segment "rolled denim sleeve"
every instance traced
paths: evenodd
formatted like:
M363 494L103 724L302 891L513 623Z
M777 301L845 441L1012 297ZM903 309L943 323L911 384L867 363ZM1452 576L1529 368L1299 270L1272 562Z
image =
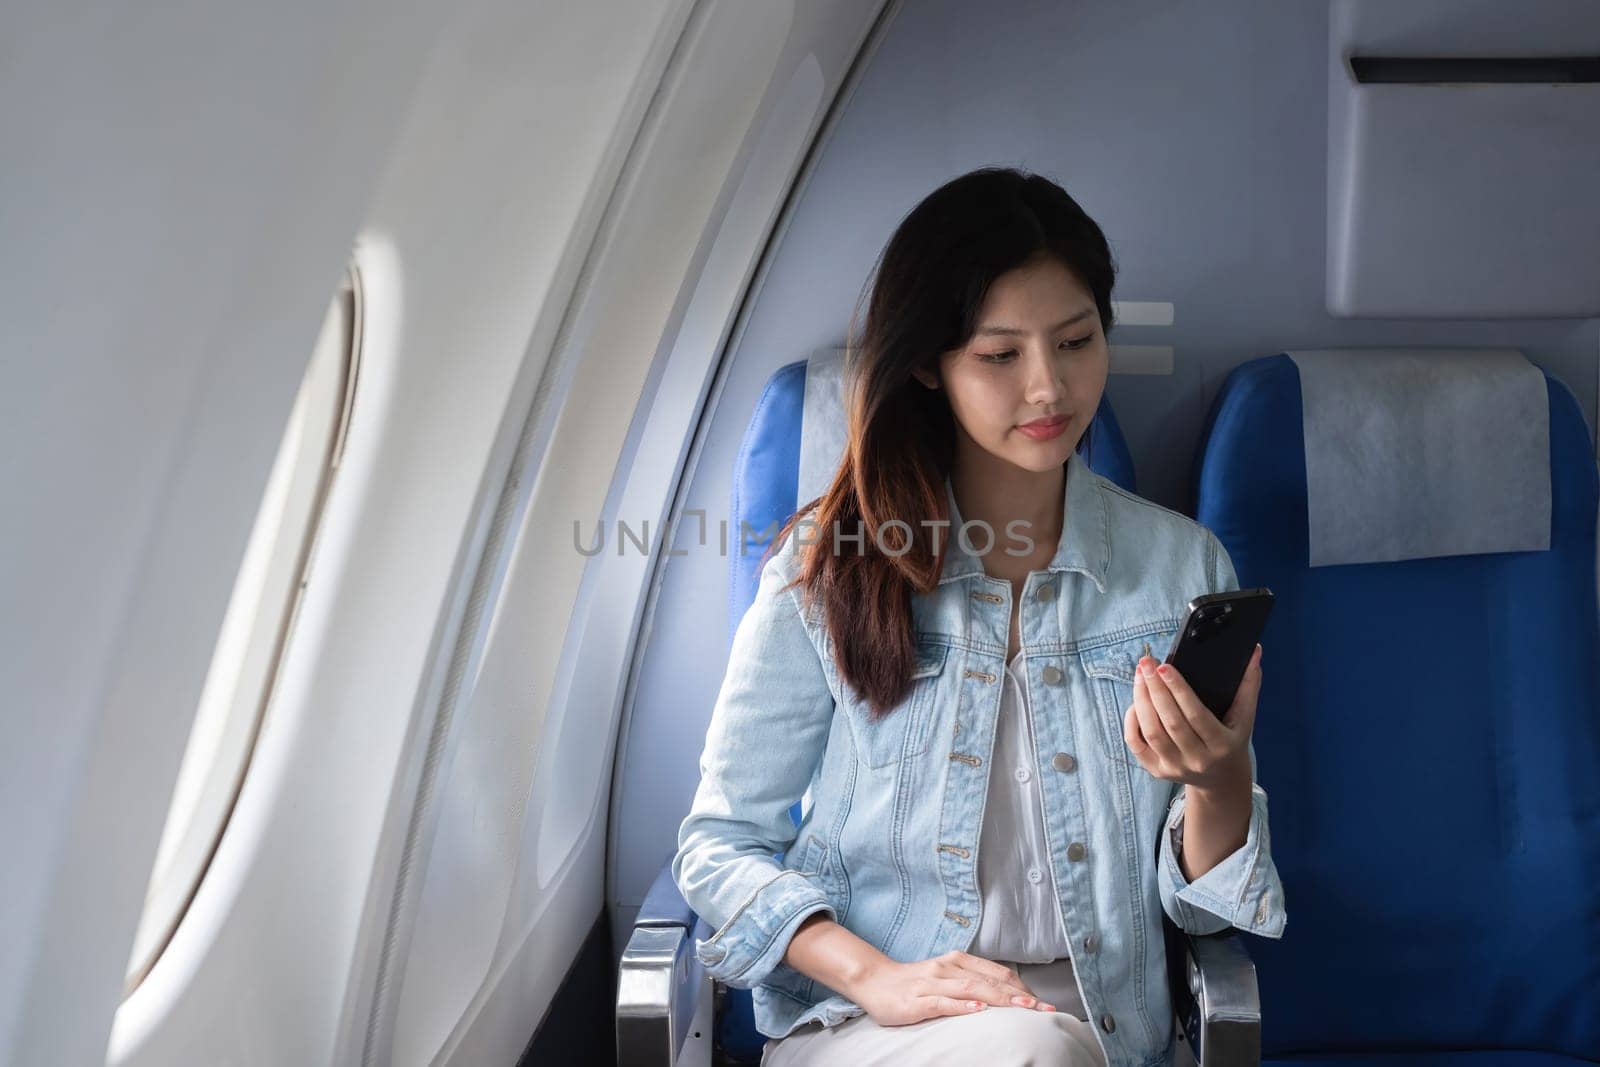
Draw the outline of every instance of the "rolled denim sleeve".
M1214 933L1231 926L1266 937L1281 938L1286 924L1285 898L1279 875L1271 855L1267 795L1257 782L1257 761L1252 741L1247 743L1251 774L1251 811L1245 843L1191 883L1185 877L1179 863L1187 788L1176 783L1159 843L1159 887L1163 908L1180 928L1194 934ZM1231 559L1213 533L1206 530L1214 591L1231 591L1240 588Z
M1194 934L1214 933L1231 926L1269 938L1281 938L1287 921L1282 885L1270 851L1267 794L1255 781L1255 756L1251 745L1252 791L1250 820L1245 843L1191 883L1185 878L1179 862L1186 795L1185 786L1177 786L1161 836L1158 881L1163 908L1181 929Z
M690 811L680 828L672 874L687 902L716 931L709 939L696 942L696 954L712 977L734 987L750 988L761 983L780 962L796 929L806 917L821 910L837 917L817 881L778 862L773 854L790 848L797 834L788 811L808 785L826 744L836 707L819 652L806 631L797 588L786 590L796 539L792 531L786 543L763 567L755 599L736 629L725 677L714 707L700 763L701 777Z

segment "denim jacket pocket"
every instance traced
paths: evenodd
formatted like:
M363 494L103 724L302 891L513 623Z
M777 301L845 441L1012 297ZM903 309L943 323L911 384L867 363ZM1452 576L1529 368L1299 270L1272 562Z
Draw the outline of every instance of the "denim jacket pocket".
M1123 736L1124 720L1128 709L1133 703L1134 672L1141 657L1148 654L1160 661L1168 654L1178 632L1179 622L1164 620L1141 628L1131 636L1080 651L1080 660L1093 692L1101 728L1098 732L1106 755L1117 762L1137 763Z
M819 834L809 831L799 849L791 848L785 856L785 867L818 880L820 885L824 880L823 875L827 860L828 846Z
M949 646L943 641L919 635L917 640L916 663L911 676L911 687L906 698L886 714L875 720L871 716L868 701L861 699L847 686L841 706L847 715L859 762L870 768L886 767L926 752L928 742L928 725L941 674L948 656Z

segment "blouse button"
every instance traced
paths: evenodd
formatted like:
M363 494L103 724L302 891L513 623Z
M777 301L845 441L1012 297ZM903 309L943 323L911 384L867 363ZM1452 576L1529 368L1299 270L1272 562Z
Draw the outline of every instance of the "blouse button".
M1027 871L1027 877L1030 882L1037 885L1042 881L1043 876L1041 871L1036 868L1032 868Z
M1041 672L1041 677L1045 683L1053 685L1058 684L1063 680L1064 674L1060 669L1053 665L1046 665Z
M1021 783L1025 783L1029 781L1031 777L1029 770L1025 767L1018 767L1014 772L1014 776L1017 781Z

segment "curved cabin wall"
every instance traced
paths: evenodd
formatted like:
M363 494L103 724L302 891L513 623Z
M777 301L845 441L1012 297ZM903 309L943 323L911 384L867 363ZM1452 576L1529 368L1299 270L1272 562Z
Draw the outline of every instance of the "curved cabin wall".
M879 9L850 0L697 0L544 6L494 1L463 9L440 37L383 179L363 217L359 253L373 298L368 408L357 404L345 467L330 504L327 539L280 692L218 856L168 950L118 1016L110 1054L117 1065L215 1062L511 1063L518 1058L603 908L610 769L636 635L648 614L655 558L580 555L572 527L616 514L658 525L670 513L719 353L802 150Z
M0 500L0 599L7 613L0 637L0 840L0 1063L72 1066L102 1063L170 798L235 576L325 310L444 18L444 8L351 0L315 4L155 3L129 7L35 4L8 7L0 75L0 132L6 177L0 183Z

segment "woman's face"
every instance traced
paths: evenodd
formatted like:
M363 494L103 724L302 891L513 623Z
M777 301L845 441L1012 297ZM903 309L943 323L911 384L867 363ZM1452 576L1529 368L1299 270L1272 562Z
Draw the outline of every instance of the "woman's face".
M912 373L927 386L945 388L958 429L957 463L983 462L973 448L1022 469L1039 472L1061 467L1071 455L1099 404L1108 374L1108 346L1091 293L1055 257L1041 257L999 276L987 291L973 335L963 347L941 354L937 384L922 367ZM1052 436L1025 432L1026 423L1065 416L1065 428Z

